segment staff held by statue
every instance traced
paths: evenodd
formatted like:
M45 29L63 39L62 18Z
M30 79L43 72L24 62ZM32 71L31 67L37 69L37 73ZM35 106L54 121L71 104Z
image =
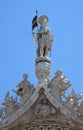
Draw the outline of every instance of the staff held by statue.
M36 26L37 28L37 32L38 30L38 11L36 9L36 16L33 18L32 23L32 38L34 42L35 43L36 43L35 36L36 33L33 31Z

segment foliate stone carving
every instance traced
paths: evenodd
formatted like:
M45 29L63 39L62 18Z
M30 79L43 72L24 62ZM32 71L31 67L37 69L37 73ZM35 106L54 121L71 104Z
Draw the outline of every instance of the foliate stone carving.
M5 117L9 116L14 113L18 108L19 110L20 104L18 102L18 98L17 97L13 98L12 95L11 97L8 91L5 97L5 101L1 104L4 105L5 109L4 113L5 111Z
M83 115L83 101L79 104L78 109L78 111L82 117Z
M61 96L62 98L64 96L64 92L71 86L69 79L68 81L65 76L62 76L62 72L63 71L59 70L55 73L55 76L50 82L48 85L50 89L50 90L55 97L59 100L61 100Z
M73 88L72 91L69 95L68 93L68 96L66 96L64 95L66 99L65 104L70 108L75 111L78 111L79 103L78 101L82 98L82 94L77 94L75 90Z

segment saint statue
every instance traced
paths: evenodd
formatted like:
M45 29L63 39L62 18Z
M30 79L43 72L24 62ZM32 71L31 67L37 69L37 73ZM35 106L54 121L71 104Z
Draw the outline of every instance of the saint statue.
M44 15L40 17L39 18L37 21L40 25L40 28L39 29L37 28L36 36L33 35L35 43L37 46L37 56L40 57L48 57L48 52L50 51L51 53L52 49L52 45L53 37L50 33L50 30L47 26L46 28L46 24L48 21L48 17ZM34 25L39 25L37 24L36 24ZM33 32L32 34L34 34Z

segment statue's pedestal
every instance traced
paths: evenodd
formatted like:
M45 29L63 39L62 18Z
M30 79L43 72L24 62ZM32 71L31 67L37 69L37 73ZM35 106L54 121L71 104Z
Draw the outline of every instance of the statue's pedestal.
M36 60L35 70L37 78L38 78L39 82L39 84L44 82L44 81L48 80L48 78L50 75L50 70L51 62L50 58L46 57L38 57Z

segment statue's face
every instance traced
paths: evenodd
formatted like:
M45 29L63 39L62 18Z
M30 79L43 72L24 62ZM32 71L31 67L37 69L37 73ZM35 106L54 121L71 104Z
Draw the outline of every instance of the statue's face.
M45 20L44 18L42 21L42 26L44 26L45 27L47 22L46 18Z

